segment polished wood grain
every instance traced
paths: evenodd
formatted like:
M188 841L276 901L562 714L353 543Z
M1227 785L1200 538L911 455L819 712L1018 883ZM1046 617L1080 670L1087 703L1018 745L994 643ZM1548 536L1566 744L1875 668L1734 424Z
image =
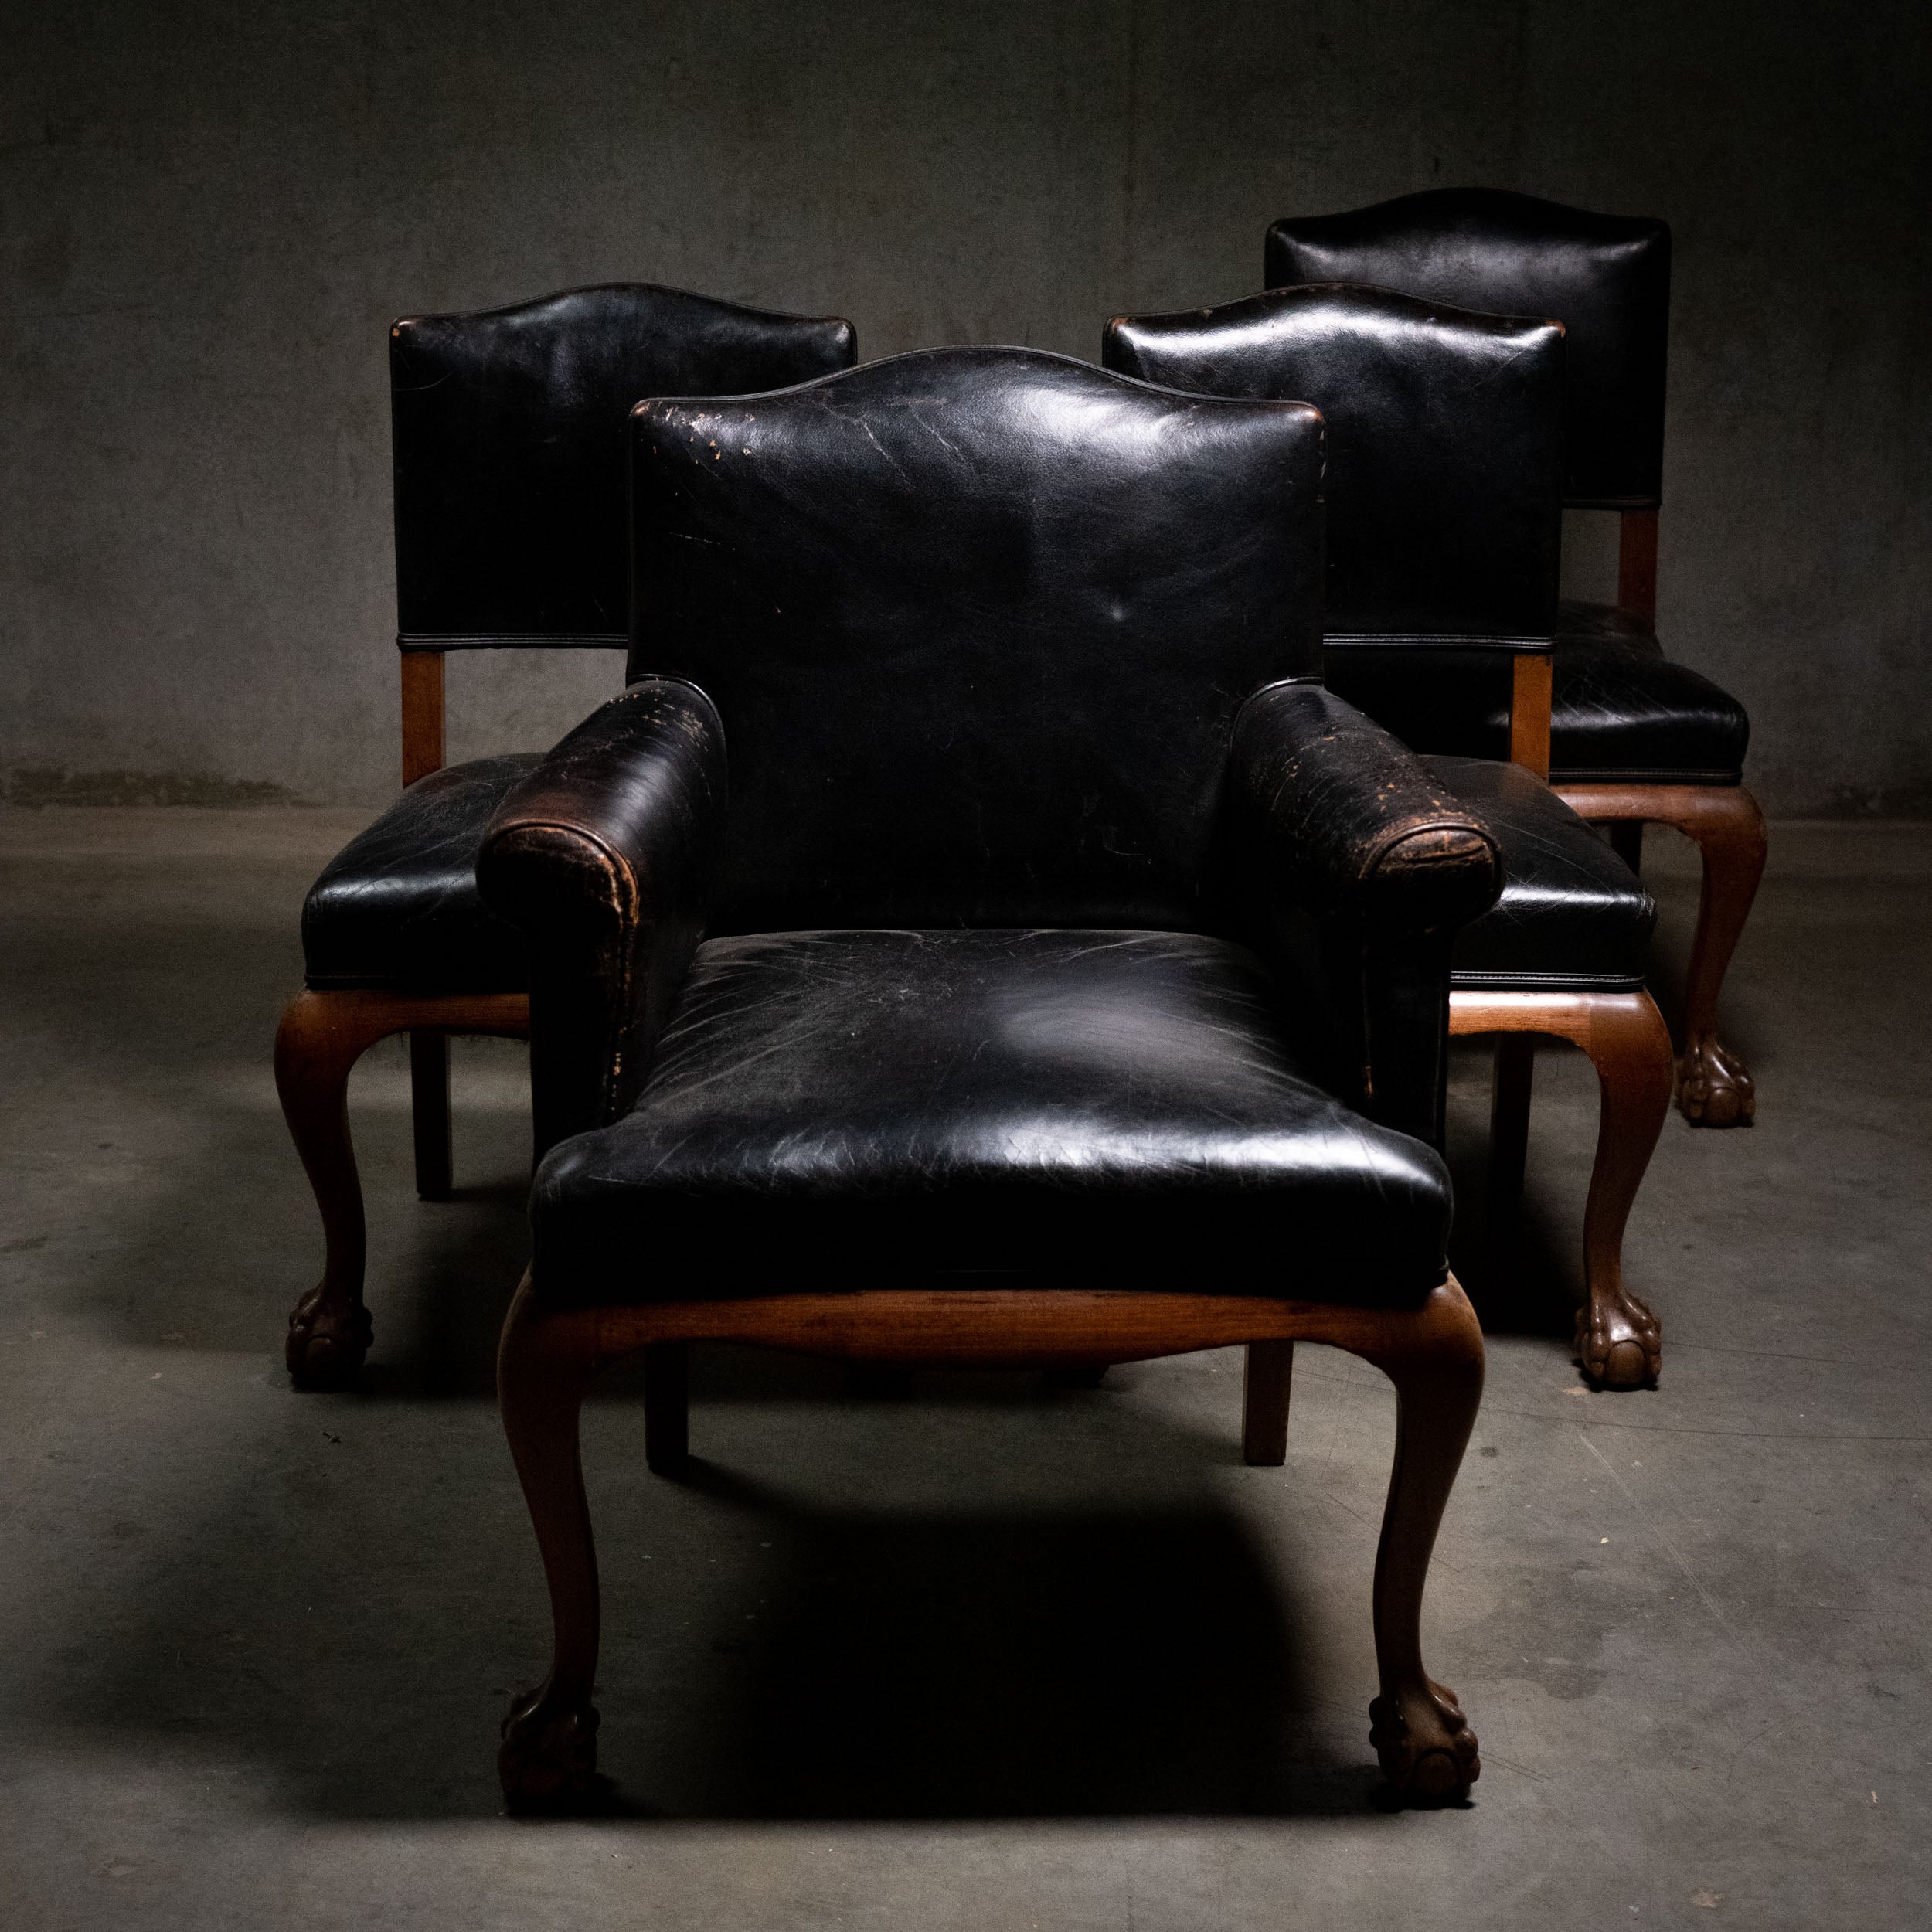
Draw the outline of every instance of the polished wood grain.
M1596 823L1639 822L1672 825L1698 845L1702 865L1701 899L1683 998L1684 1047L1676 1062L1676 1098L1680 1110L1692 1126L1719 1128L1750 1124L1756 1116L1755 1080L1741 1059L1718 1039L1718 1005L1724 978L1755 896L1767 854L1764 815L1753 795L1742 786L1590 782L1561 784L1555 790L1580 815Z
M597 1805L593 1691L599 1642L599 1594L594 1537L583 1483L577 1425L584 1394L600 1369L630 1352L712 1338L869 1361L1036 1366L1097 1359L1128 1360L1243 1343L1277 1348L1300 1338L1347 1349L1383 1369L1398 1394L1395 1453L1376 1568L1373 1604L1380 1692L1371 1706L1371 1738L1392 1787L1408 1799L1447 1799L1466 1790L1480 1772L1476 1743L1452 1692L1429 1677L1422 1658L1419 1625L1430 1555L1479 1403L1484 1362L1480 1325L1452 1277L1415 1308L1378 1310L1306 1300L1097 1291L903 1290L808 1294L623 1307L552 1307L539 1299L527 1275L507 1317L498 1361L502 1416L544 1565L554 1621L552 1663L539 1686L515 1698L504 1724L498 1773L512 1810L572 1811Z
M1250 1466L1281 1466L1286 1461L1294 1347L1292 1341L1257 1341L1249 1343L1244 1355L1243 1447L1244 1460Z
M1509 761L1523 767L1546 781L1550 773L1553 661L1549 654L1519 653L1513 659L1512 705L1509 735Z
M1588 1374L1606 1388L1631 1388L1655 1383L1661 1370L1661 1328L1656 1318L1623 1279L1622 1241L1630 1211L1669 1107L1672 1074L1670 1041L1661 1015L1648 993L1481 992L1458 990L1451 995L1451 1036L1502 1033L1520 1051L1536 1034L1567 1039L1589 1055L1600 1083L1598 1138L1585 1211L1583 1238L1586 1293L1574 1334L1577 1358Z
M1654 628L1656 619L1658 543L1658 511L1654 508L1624 510L1621 514L1619 536L1618 605L1639 615L1646 624Z
M445 762L444 652L435 650L413 650L400 652L402 757L402 781L405 788L431 772L441 768Z
M321 1281L299 1301L290 1318L286 1353L289 1372L304 1388L340 1387L353 1379L371 1343L373 1329L362 1296L366 1257L366 1222L347 1111L348 1077L357 1060L376 1040L420 1028L439 1039L448 1031L527 1038L529 1005L526 995L440 996L405 995L379 989L304 990L285 1010L277 1036L274 1060L277 1086L284 1117L308 1175L324 1226L325 1262Z

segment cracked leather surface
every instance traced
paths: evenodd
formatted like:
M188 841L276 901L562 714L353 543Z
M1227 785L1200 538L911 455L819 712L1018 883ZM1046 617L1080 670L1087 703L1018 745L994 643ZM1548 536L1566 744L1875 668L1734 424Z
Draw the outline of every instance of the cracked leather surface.
M1451 1204L1447 1173L1433 1150L1352 1114L1309 1073L1277 1017L1269 978L1252 954L1206 936L1113 930L866 930L768 934L709 941L700 947L637 1107L612 1126L564 1141L543 1161L532 1199L536 1281L546 1294L603 1301L758 1294L812 1286L1010 1285L1016 1267L1047 1284L1131 1284L1369 1301L1417 1300L1441 1276Z
M313 988L382 987L425 992L472 993L522 991L529 981L524 933L488 909L478 889L475 866L485 829L505 797L540 763L540 753L483 758L435 771L417 782L331 861L311 889L301 914L307 983Z
M1749 720L1742 705L1713 682L1688 666L1665 658L1654 633L1632 614L1606 606L1565 603L1560 606L1553 672L1552 781L1611 779L1656 783L1740 784L1749 736ZM1509 661L1495 653L1451 648L1335 646L1326 652L1326 682L1419 751L1498 759L1507 757L1511 672Z
M714 702L730 750L730 789L709 922L634 1106L546 1156L533 1196L538 1292L560 1297L694 1296L913 1278L1123 1281L1335 1297L1417 1298L1440 1278L1450 1202L1442 1163L1428 1146L1352 1113L1289 1032L1301 1012L1230 931L1231 742L1249 694L1315 668L1320 652L1320 420L1304 405L1185 396L1030 350L955 349L909 355L771 397L646 406L634 419L639 596L632 675L689 679ZM1468 893L1463 852L1425 890L1413 837L1472 825L1391 738L1325 694L1270 699L1283 784L1328 816L1277 868L1353 913L1385 902L1394 922ZM638 753L613 739L563 789L594 798ZM1421 995L1447 1012L1447 935ZM1492 852L1476 839L1478 903L1495 891ZM652 868L645 867L634 919L652 917Z
M1495 905L1458 931L1451 954L1451 986L1498 990L1635 991L1642 986L1656 910L1654 900L1601 835L1532 774L1506 762L1435 757L1421 761L1447 792L1480 815L1496 838L1502 855L1502 888Z
M1257 687L1319 668L1321 423L1305 404L1179 396L1042 352L961 348L903 355L774 396L645 404L632 419L638 607L630 675L686 678L716 702L730 744L733 796L712 920L714 933L836 926L1056 925L1192 927L1210 916L1222 785L1236 713Z
M491 906L532 934L532 1080L539 1152L566 1134L601 1124L633 1101L702 930L728 782L722 726L707 697L689 685L650 680L631 687L573 730L507 797L487 829L476 869L478 885Z
M851 366L857 352L852 325L841 318L777 315L664 287L621 284L571 291L488 311L400 319L390 335L399 622L403 636L447 642L515 637L527 643L622 645L629 629L624 422L644 396L739 394L786 386Z
M1430 190L1340 214L1281 219L1267 231L1264 268L1266 286L1342 282L1368 284L1491 314L1554 318L1566 328L1564 441L1566 498L1573 505L1655 505L1661 488L1671 252L1670 229L1661 219L1601 215L1502 189L1461 188Z
M1274 291L1205 310L1114 318L1103 336L1104 366L1169 387L1212 394L1304 400L1321 410L1327 427L1325 628L1329 636L1537 639L1546 648L1554 626L1561 540L1563 331L1547 321L1471 313L1378 288L1309 286Z

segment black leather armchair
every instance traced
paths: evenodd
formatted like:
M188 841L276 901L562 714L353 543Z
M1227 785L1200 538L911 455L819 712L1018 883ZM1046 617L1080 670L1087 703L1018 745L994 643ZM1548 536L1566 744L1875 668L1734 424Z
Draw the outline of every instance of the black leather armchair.
M1369 283L1477 311L1557 318L1566 328L1563 499L1571 507L1619 512L1621 540L1617 605L1564 604L1555 641L1551 776L1558 791L1583 817L1611 825L1619 849L1637 870L1643 823L1668 824L1697 842L1703 862L1703 890L1685 991L1684 1047L1676 1067L1678 1104L1692 1125L1725 1127L1751 1121L1756 1101L1750 1073L1717 1036L1718 995L1762 873L1767 841L1762 812L1742 781L1749 720L1736 699L1689 667L1665 658L1655 634L1658 514L1662 477L1671 235L1661 219L1605 216L1495 189L1432 190L1345 213L1279 220L1266 237L1267 286ZM1383 653L1340 649L1330 654L1328 682L1423 749L1473 757L1502 757L1510 696L1502 667L1399 663Z
M1444 1257L1451 1201L1437 1150L1450 944L1498 889L1494 840L1396 742L1307 680L1319 665L1321 419L1304 405L1182 396L1032 351L957 349L895 358L774 397L645 403L633 421L638 584L631 689L573 734L499 808L478 865L485 900L529 936L539 1120L556 1134L532 1189L532 1262L505 1328L498 1370L504 1417L549 1579L556 1642L550 1675L511 1709L499 1765L513 1806L579 1804L594 1777L597 1584L576 1445L580 1402L600 1366L645 1351L648 1460L666 1471L685 1453L683 1355L692 1339L725 1338L880 1362L1070 1364L1249 1344L1249 1438L1266 1452L1294 1339L1327 1340L1383 1366L1400 1389L1401 1423L1375 1592L1381 1685L1372 1737L1399 1790L1443 1797L1475 1777L1475 1747L1452 1696L1423 1670L1417 1626L1428 1553L1478 1399L1481 1335ZM1270 936L1284 906L1302 908L1318 939L1306 972ZM1339 1050L1321 1015L1357 1016Z
M631 407L645 395L753 392L790 385L852 366L856 347L849 322L767 314L669 288L615 285L577 290L485 312L399 320L390 334L404 793L329 863L303 908L305 985L283 1017L275 1056L281 1105L318 1201L327 1250L323 1279L291 1316L287 1363L298 1385L332 1387L353 1379L372 1338L362 1291L366 1239L346 1109L346 1083L355 1061L379 1038L410 1034L416 1181L424 1199L447 1197L451 1182L447 1039L452 1032L522 1036L528 1031L529 965L522 933L485 906L474 884L477 848L493 812L541 754L488 757L444 767L444 654L479 648L623 647L628 638L628 576L624 425Z
M1515 692L1505 724L1516 762L1426 757L1433 781L1482 810L1501 843L1505 885L1496 906L1459 934L1451 968L1450 1031L1498 1033L1488 1223L1491 1260L1500 1275L1512 1260L1526 1146L1536 1035L1564 1038L1590 1053L1602 1087L1602 1114L1584 1229L1586 1294L1574 1330L1578 1359L1600 1384L1629 1388L1655 1379L1662 1363L1659 1325L1622 1282L1621 1234L1668 1104L1672 1068L1668 1032L1641 981L1655 907L1614 852L1545 784L1550 727L1549 664L1557 623L1563 331L1546 321L1476 315L1383 290L1308 284L1165 316L1116 318L1104 332L1106 365L1179 389L1311 401L1328 422L1325 662L1369 661L1384 668L1358 680L1380 723L1400 731L1413 720L1407 681L1471 682L1497 665Z

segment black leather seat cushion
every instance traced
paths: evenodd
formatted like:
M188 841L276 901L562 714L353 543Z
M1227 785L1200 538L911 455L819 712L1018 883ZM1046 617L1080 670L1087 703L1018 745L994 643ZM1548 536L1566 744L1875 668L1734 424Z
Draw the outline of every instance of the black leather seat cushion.
M1442 1277L1452 1198L1446 1168L1428 1146L1359 1117L1316 1083L1274 1010L1268 975L1250 954L1228 943L1173 932L984 930L809 931L723 938L701 946L639 1101L627 1117L559 1145L539 1168L532 1201L536 1291L563 1301L699 1298L832 1287L1005 1284L1124 1286L1377 1302L1416 1301Z
M1656 910L1655 902L1604 838L1531 773L1507 762L1434 756L1423 760L1446 790L1485 818L1502 849L1504 877L1502 893L1492 909L1460 932L1452 956L1451 987L1499 990L1634 991L1642 986Z
M523 934L487 909L477 889L476 860L485 831L497 807L516 783L541 763L541 753L531 753L481 759L440 770L420 780L330 862L311 890L301 914L307 983L315 989L379 987L447 995L522 991L529 981Z
M1607 606L1566 602L1560 607L1553 665L1552 781L1608 780L1648 783L1740 784L1750 730L1745 709L1721 687L1690 668L1665 658L1654 633L1632 614ZM1488 759L1507 757L1511 667L1508 656L1449 648L1331 647L1325 655L1327 683L1417 750Z

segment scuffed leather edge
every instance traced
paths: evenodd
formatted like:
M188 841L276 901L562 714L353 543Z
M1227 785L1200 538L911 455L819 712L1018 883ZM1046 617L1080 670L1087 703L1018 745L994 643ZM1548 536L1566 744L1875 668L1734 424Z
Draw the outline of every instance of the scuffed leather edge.
M1457 932L1494 904L1503 885L1500 847L1485 821L1444 789L1400 741L1317 682L1301 680L1267 686L1250 698L1236 719L1231 760L1233 801L1250 900L1247 915L1264 950L1315 976L1317 997L1332 1022L1335 1064L1352 1085L1352 1098L1373 1119L1440 1148L1446 1101L1451 954ZM1312 930L1311 947L1291 937L1298 925Z
M531 957L532 1088L537 1151L616 1117L634 1100L702 933L713 861L726 802L727 765L723 723L705 693L682 681L651 678L633 685L576 727L502 802L484 835L478 863L478 886L487 904L528 934Z
M1236 719L1233 751L1236 794L1247 814L1265 828L1271 857L1285 879L1315 904L1353 903L1376 920L1430 928L1465 925L1493 906L1503 884L1500 847L1485 821L1437 782L1417 757L1386 730L1317 682L1301 680L1268 685L1248 699Z

